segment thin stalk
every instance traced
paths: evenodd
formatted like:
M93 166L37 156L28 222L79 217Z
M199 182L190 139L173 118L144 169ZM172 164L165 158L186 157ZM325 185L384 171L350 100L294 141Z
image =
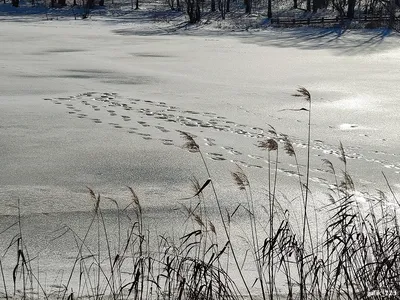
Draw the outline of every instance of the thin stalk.
M250 183L248 183L248 191L249 189L248 195L246 191L246 196L248 204L249 213L250 219L251 233L253 248L254 256L261 288L263 300L266 300L264 282L264 280L262 272L261 260L259 252L260 246L259 248L259 244L257 232L257 228L256 217L254 208L254 204L251 187Z
M224 230L226 236L231 247L232 257L233 257L242 281L245 286L247 292L250 299L253 300L251 293L243 274L241 269L235 252L230 241L230 237L226 223L223 216L222 210L218 196L214 185L212 179L211 181L211 185L216 201L221 220ZM211 178L211 175L206 162L203 155L201 151L199 151L202 160L206 170L208 177Z
M396 202L399 207L400 207L400 203L397 198L387 178L384 172L382 170L382 174L385 180L387 187L388 185L389 190Z
M100 299L100 287L101 261L101 254L100 235L100 221L99 212L97 211L96 210L97 228L97 240L98 262L97 275L96 294L96 298L94 299ZM100 208L97 209L100 210Z
M26 263L25 265L25 260L23 252L23 238L22 233L21 216L20 203L20 199L18 199L18 227L19 231L18 250L18 259L20 255L21 257L21 266L22 270L23 286L23 299L26 299L26 278L25 269Z
M278 164L279 152L277 147L276 153L275 170L273 186L273 190L271 208L271 231L272 235L270 237L272 242L273 241L272 237L274 234L274 212L275 206L276 190L277 182ZM271 300L273 300L273 283L275 282L274 273L274 264L273 251L272 252L270 265L271 271L271 276L272 274L271 280L272 284L271 285L272 290L271 291L271 297L270 295ZM275 246L271 243L271 249L272 251Z
M105 234L105 239L107 247L108 254L110 267L111 273L111 284L110 288L113 295L114 300L115 298L115 280L114 269L111 254L111 250L108 235L106 226L103 214L101 209L99 207L99 214L101 218L101 222L103 226L104 236Z
M76 265L79 260L79 257L82 253L83 246L84 246L89 233L92 226L93 226L94 222L96 219L96 213L92 218L88 228L83 239L81 241L77 255L74 261L74 263L66 285L65 284L65 289L63 295L61 299L65 300L65 296L68 290L69 285L72 279L73 273L75 269Z
M273 273L272 275L273 269L273 252L272 248L273 232L273 208L272 206L273 204L271 192L271 159L270 154L271 150L268 150L268 191L269 211L269 215L270 213L269 220L269 232L270 248L268 252L268 267L269 287L270 291L269 292L269 296L270 300L273 300Z
M299 182L301 194L302 200L304 204L305 201L303 188L303 184L301 179L301 175L299 165L296 153L294 153L294 156L297 169L297 175Z
M6 300L10 299L8 297L7 286L5 281L4 270L3 268L1 258L0 260L0 269L2 277L4 287L5 295Z
M301 300L305 299L306 295L305 283L304 272L304 260L305 238L306 228L308 224L307 208L308 206L309 187L310 167L310 161L311 139L311 99L307 102L309 103L308 114L308 127L307 150L307 155L306 178L306 186L304 204L303 218L302 239L302 249L300 269L300 298Z

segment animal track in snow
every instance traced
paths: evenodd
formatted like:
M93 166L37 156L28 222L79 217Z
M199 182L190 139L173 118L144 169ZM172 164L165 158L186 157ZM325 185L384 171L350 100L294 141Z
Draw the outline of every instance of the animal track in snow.
M64 105L70 118L77 118L81 122L90 121L95 126L110 126L116 130L141 137L146 140L157 141L166 146L179 146L184 143L176 132L177 130L186 131L197 135L196 142L204 141L199 147L206 147L205 152L208 158L214 161L231 162L249 168L264 168L268 166L267 154L255 146L257 141L275 138L278 142L279 148L283 149L285 135L274 136L269 127L249 125L238 123L214 112L189 109L184 109L166 102L123 97L114 92L101 93L92 91L67 97L47 98L43 99L59 106ZM370 150L361 151L358 147L346 147L346 158L360 160L370 164L376 164L396 172L400 172L400 155ZM329 156L339 157L340 153L335 145L330 145L321 140L314 140L311 144L312 155L318 161L318 156L324 157ZM290 176L297 176L297 170L292 167L289 162L279 162L278 169L281 173ZM296 152L306 151L307 142L298 138L291 137L292 144ZM312 181L322 184L327 184L323 178L314 176ZM320 170L322 163L309 171L324 174ZM218 138L209 138L221 135L221 143ZM229 159L234 157L239 159ZM301 170L305 168L300 166Z

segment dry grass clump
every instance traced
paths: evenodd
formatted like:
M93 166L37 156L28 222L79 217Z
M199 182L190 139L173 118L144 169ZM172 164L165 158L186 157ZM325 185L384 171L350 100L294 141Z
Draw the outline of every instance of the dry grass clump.
M306 171L301 173L296 152L289 138L284 135L277 135L276 129L271 126L270 132L273 137L257 145L265 150L268 167L266 178L266 196L260 207L255 204L251 183L244 171L238 166L231 174L234 182L245 200L232 213L222 206L210 172L201 150L192 134L179 131L185 142L184 148L199 155L208 177L203 183L195 178L191 180L193 193L182 206L184 231L178 239L166 235L154 236L145 223L145 213L139 197L133 189L128 187L131 199L127 207L120 209L118 201L110 198L103 198L89 188L89 194L93 203L92 217L84 235L80 236L66 226L58 238L70 233L75 240L77 252L65 282L60 283L60 288L57 292L45 290L35 275L22 232L20 209L18 204L18 220L0 233L15 230L16 234L0 258L0 274L4 298L47 299L103 298L145 300L157 299L198 300L231 300L260 297L264 299L396 299L400 293L400 234L398 210L400 205L387 180L390 197L379 191L377 198L370 196L367 200L367 207L361 207L357 199L354 183L349 173L347 158L343 145L339 145L340 172L336 170L334 163L325 159L321 161L331 175L333 183L327 193L329 202L317 213L309 207L310 190L309 184L312 99L309 91L300 87L295 95L308 102L308 108L297 110L308 112L308 142ZM299 223L283 199L277 196L279 154L283 150L297 164L297 175L301 216ZM245 213L249 221L243 223L247 248L240 248L230 229L239 210ZM106 224L102 205L103 201L111 201L116 207L117 238L112 237ZM328 216L324 228L314 235L310 228L310 214L323 213ZM14 250L17 258L12 274L12 286L8 285L7 274L3 266L5 255ZM206 199L203 191L210 189L220 220L213 220L207 210ZM243 273L243 265L253 264L257 278L250 278ZM94 248L88 244L89 236L97 238ZM236 273L242 282L235 282L231 275ZM126 229L122 229L123 218L130 224ZM78 286L71 286L73 277L77 277ZM252 287L258 287L261 295L255 294Z

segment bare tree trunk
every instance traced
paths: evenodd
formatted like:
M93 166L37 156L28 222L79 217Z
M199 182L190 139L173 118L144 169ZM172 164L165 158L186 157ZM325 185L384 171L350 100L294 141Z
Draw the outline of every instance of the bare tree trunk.
M245 13L251 14L249 13L251 13L252 5L252 0L244 0L245 8Z
M226 12L230 12L230 0L226 0Z
M389 28L392 29L393 29L395 24L396 18L396 4L395 0L390 0L389 9Z
M318 11L317 10L324 7L324 0L313 0L313 7L312 9L314 13Z
M268 0L268 7L267 16L270 20L272 17L272 0Z
M138 10L139 8L139 0L136 0L136 3L135 10Z
M340 21L341 25L344 21L345 11L346 5L345 1L341 0L333 0L332 3L333 6L335 10L339 13Z
M216 9L215 0L211 0L211 11L214 12L215 12Z
M311 0L307 0L306 5L307 3L307 8L305 9L309 12L311 12Z
M94 0L87 0L87 1L86 5L88 9L90 9L94 8Z
M354 18L355 10L355 8L356 0L348 0L348 1L347 18L352 19Z
M186 0L187 13L189 17L189 23L193 24L199 22L201 19L200 3L198 2L201 0Z
M221 16L222 20L225 20L226 8L226 0L219 0L219 7L221 14Z
M293 7L295 9L299 8L298 7L298 3L297 0L294 0Z
M199 0L195 0L194 3L195 1L195 21L196 23L200 21L201 19L201 13Z
M90 8L93 7L93 1L95 0L87 0L86 5L84 1L82 1L82 5L84 8L84 12L82 16L82 19L85 19L89 17L90 13Z

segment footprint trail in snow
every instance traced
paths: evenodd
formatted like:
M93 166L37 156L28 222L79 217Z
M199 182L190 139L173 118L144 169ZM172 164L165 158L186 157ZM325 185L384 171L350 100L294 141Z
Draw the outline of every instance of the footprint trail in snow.
M281 134L274 135L268 125L263 128L235 122L213 112L204 112L184 109L161 102L132 98L125 98L116 93L110 92L101 93L97 92L88 92L67 97L49 98L43 99L58 105L64 105L68 114L79 119L86 119L94 123L113 127L116 130L121 130L129 134L136 135L145 140L156 140L166 146L180 147L183 143L176 131L186 131L196 136L196 141L201 147L207 158L218 162L225 161L237 164L242 167L260 169L268 167L267 153L256 146L259 141L274 138L279 142L282 150L285 136ZM392 170L396 173L400 173L400 163L392 160L398 156L390 153L381 153L378 160L375 151L365 151L361 155L359 147L346 147L347 158L359 160L380 165L384 168ZM330 158L329 155L340 156L336 145L329 145L320 140L313 140L312 145L312 153L313 159L320 158ZM319 162L320 167L310 169L311 175L310 180L323 186L329 186L328 173ZM278 172L290 177L298 176L297 167L289 158L282 158L279 162ZM305 150L307 146L306 141L293 137L289 137L297 153ZM222 141L232 141L234 145L221 144L214 136L223 135ZM305 166L300 166L300 171L304 170Z

